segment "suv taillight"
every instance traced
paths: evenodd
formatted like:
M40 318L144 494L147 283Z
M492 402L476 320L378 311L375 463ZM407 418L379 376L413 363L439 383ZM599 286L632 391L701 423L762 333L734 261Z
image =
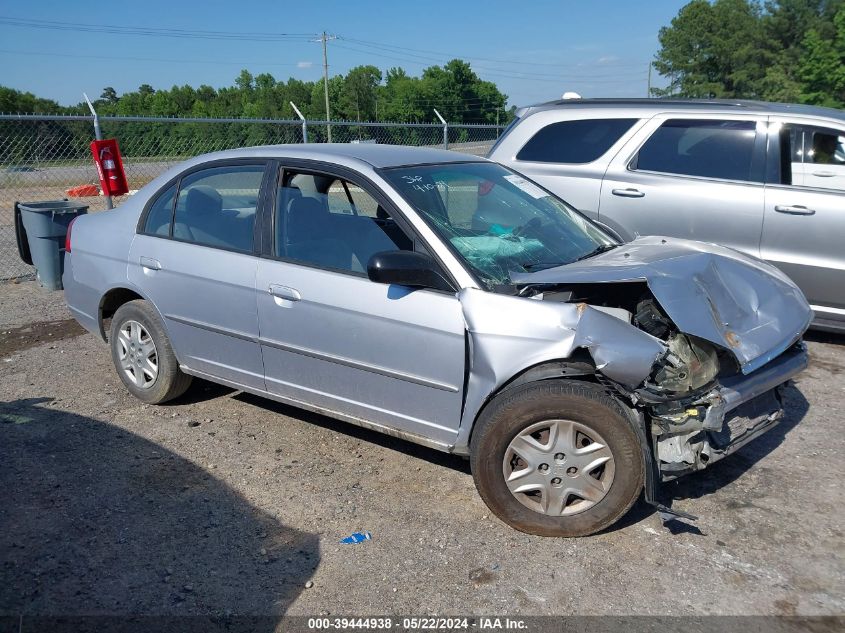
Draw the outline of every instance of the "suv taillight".
M73 218L69 224L65 240L65 252L70 254L71 250L71 239L72 229L73 225L78 218L78 216Z

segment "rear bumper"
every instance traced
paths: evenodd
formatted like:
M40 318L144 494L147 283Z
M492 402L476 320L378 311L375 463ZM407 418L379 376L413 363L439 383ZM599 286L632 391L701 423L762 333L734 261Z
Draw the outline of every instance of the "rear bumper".
M75 279L73 265L73 258L70 253L65 253L64 267L62 282L66 304L73 317L88 331L101 337L98 309L100 300L92 290Z
M804 343L800 341L779 356L751 374L735 376L722 380L720 385L694 404L707 410L702 417L691 417L674 427L654 426L655 452L663 480L669 480L704 468L735 452L775 426L783 416L781 387L808 366L808 354Z

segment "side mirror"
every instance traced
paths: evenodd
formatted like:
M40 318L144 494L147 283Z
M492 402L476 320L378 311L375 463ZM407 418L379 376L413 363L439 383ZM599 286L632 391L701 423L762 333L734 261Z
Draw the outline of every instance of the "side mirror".
M370 280L377 283L394 284L413 287L428 288L451 291L455 290L452 285L443 275L438 264L429 255L410 251L386 251L376 253L371 257L367 265L367 272Z

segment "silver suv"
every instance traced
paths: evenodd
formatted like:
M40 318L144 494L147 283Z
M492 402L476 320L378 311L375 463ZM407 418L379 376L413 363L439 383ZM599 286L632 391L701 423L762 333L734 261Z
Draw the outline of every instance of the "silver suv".
M557 101L525 108L491 151L489 157L527 175L627 241L639 235L660 235L688 238L728 246L769 261L787 273L805 293L815 313L815 328L845 330L845 249L841 243L845 232L845 111L806 106L743 101L638 100L596 99Z

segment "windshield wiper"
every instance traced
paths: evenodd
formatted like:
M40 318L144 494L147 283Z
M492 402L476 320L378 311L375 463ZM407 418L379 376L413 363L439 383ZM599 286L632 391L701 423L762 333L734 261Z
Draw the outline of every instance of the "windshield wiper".
M592 251L578 258L573 261L581 261L587 259L616 248L619 244L605 244L598 247Z
M552 262L529 262L520 264L524 270L529 272L540 269L545 269L565 265L586 259L616 248L619 244L606 244L598 247L592 251L574 260L568 262L564 261Z
M524 270L530 272L539 268L545 269L564 265L569 262L528 262L520 264L520 265Z

